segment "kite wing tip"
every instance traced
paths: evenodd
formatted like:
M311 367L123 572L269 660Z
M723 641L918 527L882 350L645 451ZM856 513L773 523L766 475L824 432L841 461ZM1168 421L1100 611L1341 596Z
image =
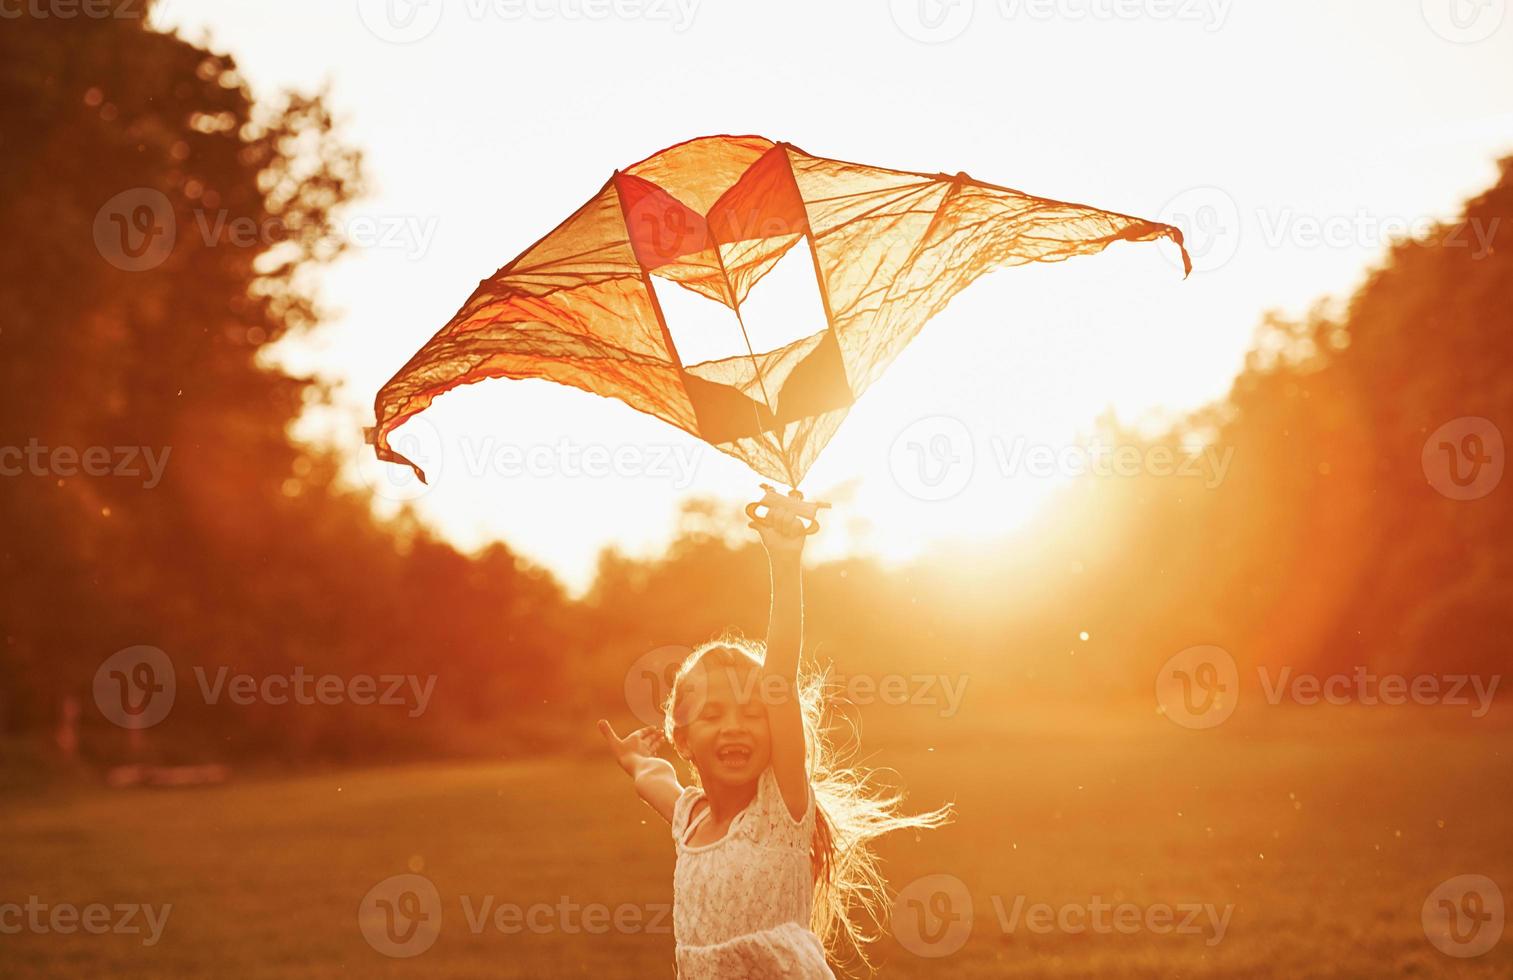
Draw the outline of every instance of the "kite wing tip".
M1184 235L1180 228L1168 225L1170 238L1178 247L1182 257L1184 270L1184 281L1189 277L1193 269L1193 264L1189 253L1185 246Z
M400 464L408 466L423 485L430 485L423 470L411 460L394 450L390 446L387 439L387 431L380 433L378 426L368 426L363 429L365 444L373 446L378 459L385 462Z
M429 482L424 471L420 467L410 460L399 454L391 451L379 457L389 462L401 464L408 466L421 483L428 486Z

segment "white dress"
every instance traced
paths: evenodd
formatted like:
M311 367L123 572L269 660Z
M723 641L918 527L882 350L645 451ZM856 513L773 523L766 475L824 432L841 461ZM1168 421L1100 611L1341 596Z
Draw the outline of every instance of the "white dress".
M690 825L689 816L704 793L695 786L686 787L674 806L671 825L677 848L673 913L678 978L690 980L834 980L819 940L808 927L813 899L810 853L817 811L811 787L803 818L795 822L784 801L771 766L762 771L754 799L731 823L724 837L708 845L688 846L689 834L710 814L707 804Z

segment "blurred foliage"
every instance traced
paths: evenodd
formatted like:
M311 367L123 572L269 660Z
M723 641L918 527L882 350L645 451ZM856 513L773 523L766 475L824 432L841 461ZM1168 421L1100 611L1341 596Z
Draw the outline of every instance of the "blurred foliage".
M271 343L321 322L309 274L341 253L340 209L363 191L362 157L342 142L322 93L256 102L229 57L121 18L40 21L24 15L0 31L0 212L10 233L0 243L0 446L139 446L171 451L162 481L25 475L0 478L1 732L49 733L69 697L81 704L86 758L326 758L521 751L583 738L595 714L623 712L626 668L652 648L698 642L732 625L761 636L767 603L765 564L737 509L691 500L678 538L653 561L604 552L591 593L574 603L551 577L498 545L468 556L435 538L409 514L378 522L367 496L342 489L338 460L290 440L289 428L306 406L327 396L316 382L267 369L258 356ZM1153 442L1106 423L1104 443L1181 451L1196 440L1231 461L1222 481L1156 476L1082 478L1024 534L938 550L900 569L861 558L815 566L807 580L810 652L846 672L971 673L975 696L1148 699L1155 667L1184 647L1217 642L1246 664L1443 671L1500 667L1513 623L1513 564L1506 485L1480 500L1452 501L1427 485L1420 455L1431 432L1454 417L1483 416L1507 430L1513 403L1513 157L1495 185L1427 239L1396 244L1348 303L1325 303L1300 321L1269 315L1231 395ZM265 674L437 674L431 709L415 720L401 707L206 706L189 665ZM115 650L145 642L174 657L181 695L172 717L138 741L106 722L91 702L95 669ZM165 194L180 235L161 266L128 273L107 260L96 215L119 194L146 190ZM241 217L280 231L245 247L203 230Z
M461 721L493 714L519 690L514 671L525 670L549 697L567 620L560 586L500 546L466 558L404 517L387 527L374 523L367 496L344 492L335 480L338 462L290 442L289 425L322 391L309 379L286 377L259 364L260 350L320 320L308 273L342 252L339 207L362 191L361 157L338 138L324 95L285 94L271 106L256 103L231 58L147 29L139 18L37 18L9 19L0 35L0 136L4 227L18 231L0 240L0 446L146 447L169 454L157 487L144 478L20 475L0 479L0 565L6 685L0 692L0 726L9 731L49 729L68 695L83 701L87 748L118 755L124 738L95 712L90 692L95 670L110 652L139 643L160 647L176 661L181 696L197 684L187 664L252 673L429 673L442 667L471 680L448 691L448 705ZM208 711L199 697L179 696L172 718L151 733L149 751L212 756L271 750L302 758L436 749L435 732L406 722L405 711L251 706ZM177 234L164 262L141 272L112 265L96 215L119 194L166 194ZM258 234L239 240L228 230L249 219Z

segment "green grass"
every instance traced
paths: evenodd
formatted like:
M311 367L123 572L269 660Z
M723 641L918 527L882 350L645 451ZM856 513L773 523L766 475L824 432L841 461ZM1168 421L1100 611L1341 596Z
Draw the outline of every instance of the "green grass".
M971 895L975 920L965 945L946 959L925 959L885 939L874 957L889 977L1505 977L1513 975L1513 928L1486 956L1462 961L1442 955L1424 937L1419 911L1431 888L1456 874L1486 874L1513 900L1513 742L1500 724L1424 724L1415 716L1304 710L1278 715L1263 730L1238 717L1212 732L1191 732L1136 714L1101 724L998 724L982 718L912 719L908 729L868 732L871 761L895 767L919 808L955 798L959 818L948 828L891 842L884 851L895 887L929 873L956 875ZM552 927L513 934L470 926L463 902L632 905L649 915L670 902L671 842L666 827L635 799L617 769L596 757L572 756L504 764L434 765L283 777L254 777L204 790L58 790L0 802L0 902L173 904L161 942L146 948L138 935L0 934L0 973L10 976L237 977L671 977L672 928L591 933ZM1095 895L1109 902L1234 905L1226 936L1210 946L1206 935L1007 933L995 916L994 899L1085 905ZM414 959L389 959L368 946L358 926L358 904L376 882L413 869L434 881L441 899L441 932L434 946Z

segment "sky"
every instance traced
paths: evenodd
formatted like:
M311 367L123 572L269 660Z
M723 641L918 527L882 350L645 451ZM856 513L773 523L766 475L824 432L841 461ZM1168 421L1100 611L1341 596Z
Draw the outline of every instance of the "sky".
M931 322L860 401L802 484L807 496L835 504L809 550L821 557L858 552L901 561L937 543L1029 526L1056 488L1104 459L1085 444L1100 415L1151 429L1225 396L1266 310L1299 315L1320 297L1349 295L1394 234L1418 234L1494 181L1496 157L1513 151L1513 21L1503 0L908 0L827 4L793 0L162 0L156 22L231 55L260 99L328 84L345 139L363 149L373 190L341 218L353 249L319 277L328 323L274 352L284 369L319 374L337 384L338 409L305 419L302 436L337 446L386 511L407 503L462 549L501 539L581 592L603 547L653 555L668 541L682 499L705 494L734 505L756 498L760 479L740 462L628 406L544 381L492 381L453 391L395 434L395 446L427 468L428 486L375 459L361 441L377 389L455 313L477 286L599 190L612 171L692 136L757 133L823 156L912 171L952 173L1183 227L1196 268L1185 281L1170 245L1124 243L1065 263L1005 269L980 279ZM1209 484L1224 477L1220 452L1193 457Z

